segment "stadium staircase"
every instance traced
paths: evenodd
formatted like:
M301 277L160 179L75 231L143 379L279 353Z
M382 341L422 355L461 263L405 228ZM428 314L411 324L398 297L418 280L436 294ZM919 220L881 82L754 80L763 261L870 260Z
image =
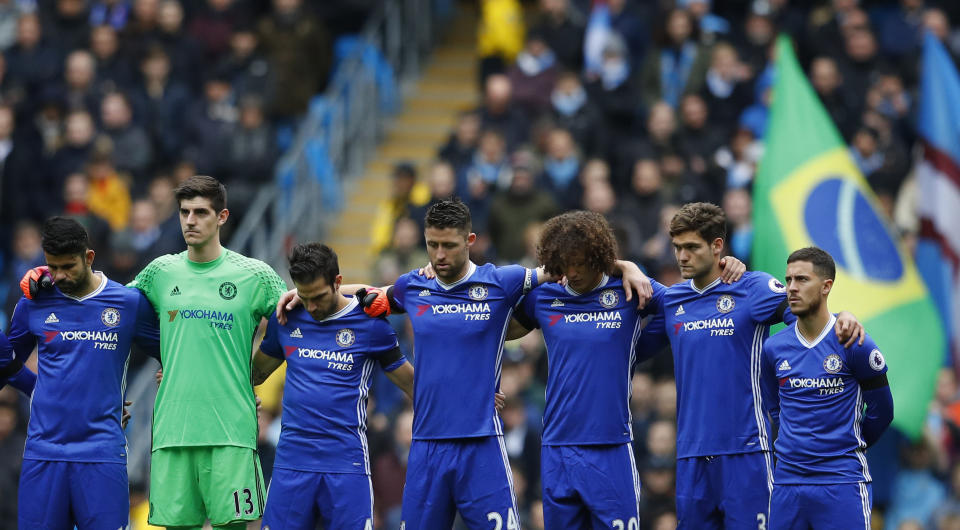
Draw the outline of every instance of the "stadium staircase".
M362 175L348 183L344 207L338 220L331 224L326 243L338 252L341 271L347 283L365 283L370 281L371 247L371 223L380 202L389 198L391 187L391 170L398 161L410 161L417 167L420 181L424 180L438 148L444 143L454 124L458 112L474 107L478 102L476 42L477 13L475 4L459 3L456 16L452 19L439 45L435 48L421 77L403 89L404 99L402 109L387 128L386 136Z

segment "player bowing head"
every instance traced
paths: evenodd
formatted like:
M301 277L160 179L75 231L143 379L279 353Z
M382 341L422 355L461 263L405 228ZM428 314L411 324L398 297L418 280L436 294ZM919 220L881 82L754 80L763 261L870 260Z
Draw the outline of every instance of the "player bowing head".
M825 303L834 283L836 270L834 261L828 253L816 247L806 247L793 252L788 258L786 274L786 286L789 306L794 315L801 319L809 315L816 314Z
M677 261L684 279L694 279L695 284L706 285L705 279L715 277L719 272L726 231L726 215L720 207L709 203L699 202L685 204L674 216L670 223L669 232Z
M58 216L48 219L43 225L41 233L43 250L49 271L57 288L65 294L78 297L93 291L100 282L94 275L92 269L95 253L91 248L86 230L77 221Z
M332 249L320 243L310 243L296 246L291 253L289 272L299 296L309 314L318 321L326 318L346 306L347 300L339 295L342 277L339 273L338 258Z
M577 292L585 292L598 283L604 274L612 274L618 251L616 241L610 226L603 216L595 212L579 211L571 211L552 218L544 224L537 248L537 257L546 272L555 277L566 276L569 286Z
M217 253L219 253L219 231L229 217L229 211L226 207L227 199L225 186L211 176L196 175L188 178L175 190L175 196L179 204L179 214L182 233L188 247L200 249L207 247L215 238L217 242Z
M477 235L471 231L472 227L470 211L466 205L458 199L439 201L429 208L425 217L425 229L424 234L429 259L439 279L445 283L451 283L461 277L465 271L469 260L469 249L475 243Z

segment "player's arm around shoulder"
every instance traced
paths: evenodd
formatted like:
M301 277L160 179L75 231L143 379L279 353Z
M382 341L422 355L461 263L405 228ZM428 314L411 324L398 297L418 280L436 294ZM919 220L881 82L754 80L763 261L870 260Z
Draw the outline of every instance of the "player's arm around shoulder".
M280 344L278 338L278 330L279 324L276 316L271 316L268 322L264 337L253 357L252 368L252 372L253 386L259 386L283 363L285 358Z

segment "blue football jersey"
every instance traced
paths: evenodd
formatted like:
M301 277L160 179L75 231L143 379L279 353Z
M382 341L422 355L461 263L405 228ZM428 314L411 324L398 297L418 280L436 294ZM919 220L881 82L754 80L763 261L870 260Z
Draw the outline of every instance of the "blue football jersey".
M631 382L635 358L635 344L639 335L643 316L656 310L660 304L666 288L653 281L654 296L642 312L638 311L635 300L626 301L621 279L604 276L597 288L582 294L556 283L543 284L532 291L523 300L518 318L542 329L548 357L548 375L542 439L543 445L623 444L633 440L629 402L632 388Z
M886 373L887 368L883 355L868 335L862 346L855 344L849 348L843 347L833 330L836 318L832 315L830 321L811 344L799 332L795 323L766 340L763 349L765 384L779 396L780 426L775 444L777 462L773 481L778 484L823 484L868 482L872 481L868 468L865 452L867 445L860 432L864 403L860 383Z
M260 350L267 355L286 361L287 369L282 403L281 432L274 466L298 471L370 474L369 455L366 432L367 397L376 365L382 363L390 353L399 351L396 335L386 320L367 316L355 298L350 298L349 305L320 321L315 320L302 306L290 312L286 325L279 325L275 315L271 316ZM388 362L384 369L391 372L407 360L401 355Z
M499 386L504 339L515 306L535 282L535 272L520 266L496 267L490 264L478 266L470 262L465 277L452 284L445 284L436 278L428 279L413 271L400 277L391 290L394 304L408 312L414 332L414 363L415 373L413 438L418 439L446 439L498 435L503 434L502 423L495 409L494 396Z
M9 338L18 356L27 357L36 345L38 350L38 380L33 394L24 459L84 462L126 462L126 440L120 425L127 366L131 344L135 342L153 355L159 355L159 331L157 317L150 303L142 293L109 280L101 272L101 282L96 290L81 299L69 296L56 289L42 292L32 300L21 298L14 311Z
M644 330L640 347L655 348L659 340L669 340L673 353L677 395L677 458L744 453L771 449L769 422L763 407L760 386L760 357L763 341L769 334L769 326L783 320L792 322L796 319L788 310L781 316L777 313L786 298L784 285L768 274L749 270L739 281L729 285L717 280L702 289L697 289L691 280L670 286L663 297L662 317L656 316Z

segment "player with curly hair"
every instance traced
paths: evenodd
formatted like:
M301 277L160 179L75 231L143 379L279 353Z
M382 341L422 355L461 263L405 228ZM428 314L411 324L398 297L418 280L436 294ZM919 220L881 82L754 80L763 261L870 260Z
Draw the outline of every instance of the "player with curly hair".
M553 275L566 277L566 284L543 284L526 296L515 316L526 332L538 326L542 330L549 360L542 442L541 475L545 528L638 528L640 482L633 456L631 419L629 405L633 369L638 360L635 345L640 334L642 317L659 312L666 287L652 281L653 297L641 311L626 301L621 279L610 276L619 250L611 226L601 214L574 210L549 219L542 228L536 255L544 270ZM732 280L746 268L740 262L726 264ZM638 353L652 355L656 350Z

